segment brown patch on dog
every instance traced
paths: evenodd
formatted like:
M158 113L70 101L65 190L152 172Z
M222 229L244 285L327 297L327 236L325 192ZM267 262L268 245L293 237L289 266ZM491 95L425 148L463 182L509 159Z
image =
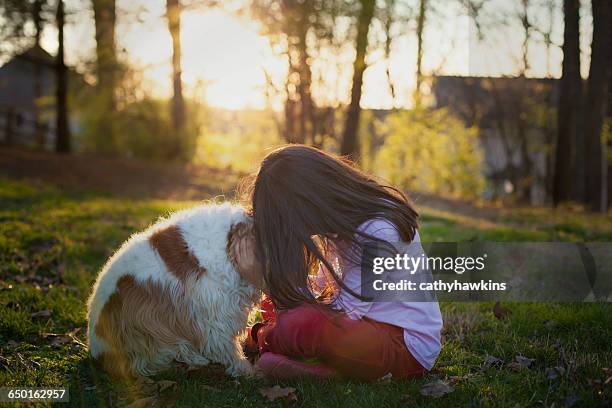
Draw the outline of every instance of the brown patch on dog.
M173 300L169 291L160 284L150 280L145 283L137 282L132 275L124 275L117 283L117 291L111 295L101 312L94 330L96 334L108 344L109 350L97 358L105 370L117 377L128 377L137 373L132 368L133 361L129 359L138 356L148 361L154 360L155 356L160 349L188 342L198 351L205 340L190 314L189 307L182 294Z
M190 250L182 235L180 228L176 224L155 232L149 239L150 244L158 253L166 265L169 271L173 274L180 280L184 282L189 276L194 274L198 277L207 272L206 269L200 265L199 261Z

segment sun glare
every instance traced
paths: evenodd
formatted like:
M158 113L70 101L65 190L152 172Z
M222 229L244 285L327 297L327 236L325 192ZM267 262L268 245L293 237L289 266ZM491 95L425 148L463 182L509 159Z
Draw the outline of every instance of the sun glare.
M273 55L267 39L258 34L255 27L244 19L220 10L203 11L199 10L188 10L183 13L181 30L183 79L187 95L206 98L207 103L213 106L231 109L239 109L251 107L262 108L265 104L264 92L265 78L263 68L280 79L284 74L285 68L282 60ZM156 24L144 24L138 27L134 27L120 40L133 60L144 69L144 77L154 94L167 97L170 93L169 79L170 75L171 42L165 23L161 21Z

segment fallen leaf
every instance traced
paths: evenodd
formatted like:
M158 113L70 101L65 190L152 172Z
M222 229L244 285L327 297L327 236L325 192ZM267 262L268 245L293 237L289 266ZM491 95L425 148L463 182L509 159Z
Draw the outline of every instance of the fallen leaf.
M52 346L56 347L60 347L66 344L71 343L72 343L73 339L70 336L64 335L60 336L58 336L53 339L51 343Z
M551 329L557 326L557 322L554 320L544 320L543 324L546 328Z
M6 344L8 345L6 346L13 348L11 347L15 347L19 344L17 342L13 340L9 340Z
M75 334L79 332L81 328L76 328L69 332L61 334L55 333L42 333L42 337L45 338L52 337L51 345L55 347L61 347L66 344L75 343L82 347L86 347L86 345L77 338L76 339Z
M393 377L391 372L388 373L380 378L379 379L378 381L382 382L386 382L390 381Z
M526 367L530 367L535 360L535 359L528 358L520 355L518 355L515 357L515 361L522 365Z
M545 370L545 374L547 378L547 379L552 380L564 375L566 371L564 367L560 366L556 366L558 367L546 368Z
M166 380L160 380L162 381L158 381L156 384L160 393L163 392L168 389L176 387L177 383L176 381Z
M199 386L201 389L213 392L219 391L218 389L209 385L203 384Z
M279 398L287 398L288 400L297 401L297 397L295 393L295 388L291 387L287 387L283 388L276 384L275 386L267 388L260 388L259 391L262 396L266 397L269 401L273 401Z
M47 309L45 309L31 314L31 317L34 318L47 318L51 316L51 311Z
M154 405L155 401L156 401L155 397L147 397L136 400L130 404L123 407L124 408L148 408Z
M484 367L487 368L494 367L499 368L503 366L504 364L503 360L500 359L496 357L489 355L487 355L484 362Z
M514 361L507 366L513 371L517 372L530 367L535 360L536 359L532 359L519 355L517 355Z
M437 398L442 396L453 392L454 388L441 380L437 380L426 384L421 388L420 393L421 395L426 396Z
M606 385L608 385L612 383L612 376L611 376L607 378L604 383Z
M512 313L511 310L510 310L506 308L501 305L500 301L497 301L494 306L493 309L494 316L498 319L501 320L505 319L508 315Z

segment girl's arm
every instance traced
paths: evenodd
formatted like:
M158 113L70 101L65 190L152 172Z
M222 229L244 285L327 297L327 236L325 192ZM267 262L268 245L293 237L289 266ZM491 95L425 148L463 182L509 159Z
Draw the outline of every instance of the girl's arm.
M360 227L360 230L369 235L391 243L400 242L400 236L395 226L389 221L382 219L376 219L367 222ZM353 296L349 293L345 291L341 291L337 300L340 307L353 319L360 319L368 313L374 302L361 300ZM343 268L343 283L350 289L357 294L361 294L361 265L348 260L340 261Z

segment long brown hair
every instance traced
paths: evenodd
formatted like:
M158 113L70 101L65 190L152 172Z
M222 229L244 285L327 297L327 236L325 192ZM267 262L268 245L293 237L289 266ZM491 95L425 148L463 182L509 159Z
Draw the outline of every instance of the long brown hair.
M386 219L395 225L402 240L412 242L417 226L418 215L406 196L396 188L379 183L371 176L359 170L348 161L314 148L301 145L288 145L272 152L266 156L251 188L251 198L255 229L261 260L264 266L264 278L271 298L279 309L292 308L304 303L317 303L310 286L308 275L321 263L336 284L356 297L361 297L347 288L336 274L325 256L328 246L319 244L328 242L331 238L348 243L350 248L360 248L357 237L381 241L357 229L366 221L377 218ZM338 255L356 260L355 251Z

